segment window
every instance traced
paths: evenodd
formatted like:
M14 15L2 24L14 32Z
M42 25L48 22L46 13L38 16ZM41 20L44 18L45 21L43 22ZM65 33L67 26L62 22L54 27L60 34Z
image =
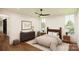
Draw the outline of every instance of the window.
M65 18L65 23L66 33L68 33L70 35L74 34L74 15L66 15Z
M46 24L45 16L40 16L41 24L41 29L44 33L45 30Z

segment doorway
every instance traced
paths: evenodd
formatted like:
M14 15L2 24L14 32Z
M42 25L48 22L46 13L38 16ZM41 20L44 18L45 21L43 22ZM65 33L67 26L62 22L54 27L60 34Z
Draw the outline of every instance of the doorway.
M3 33L7 35L7 19L3 19Z

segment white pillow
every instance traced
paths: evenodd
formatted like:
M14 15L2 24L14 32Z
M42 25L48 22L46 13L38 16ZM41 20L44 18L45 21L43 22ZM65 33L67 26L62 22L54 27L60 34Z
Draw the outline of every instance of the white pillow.
M53 36L53 32L48 32L49 37L50 36Z
M36 42L41 45L48 47L50 47L51 41L52 40L53 40L51 37L46 34L41 36L40 36L36 38L35 39Z
M48 32L48 35L51 36L55 36L59 37L58 33L54 32Z
M54 37L55 36L58 36L58 33L53 32Z

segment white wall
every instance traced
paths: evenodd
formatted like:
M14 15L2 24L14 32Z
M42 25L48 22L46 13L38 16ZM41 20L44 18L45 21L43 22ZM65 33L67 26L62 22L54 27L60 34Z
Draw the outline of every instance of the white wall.
M75 31L74 37L73 35L72 37L74 38L70 38L75 42L78 42L78 37L77 39L78 35L77 37L78 33L78 13L74 14L75 17L74 18L75 20L74 21L75 25L74 23Z
M63 35L64 33L65 21L65 16L63 15L58 16L48 17L46 20L46 26L50 28L55 28L60 29L58 28L62 27Z
M26 15L23 15L12 12L5 10L7 11L4 10L0 12L0 14L4 14L8 16L9 16L7 20L8 23L7 24L8 33L10 40L10 44L14 41L12 40L19 39L20 39L20 38L19 34L20 36L21 26L21 20L30 21L32 21L32 26L34 26L34 30L37 31L39 30L39 25L38 27L39 23L38 19L36 19Z
M78 46L79 48L79 10L75 15L75 39L77 40Z
M79 47L79 12L78 10L78 14L77 25L77 33L78 45Z

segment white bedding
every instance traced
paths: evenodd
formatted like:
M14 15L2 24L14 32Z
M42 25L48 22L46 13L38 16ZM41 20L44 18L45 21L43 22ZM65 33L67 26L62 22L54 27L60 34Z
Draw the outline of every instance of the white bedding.
M69 49L69 44L67 43L63 43L57 47L56 51L68 51Z
M57 46L61 44L62 44L62 40L57 36L51 36L47 34L37 37L34 39L37 44L44 46L48 48L50 48L50 50L55 51Z
M40 49L41 50L46 51L50 51L50 49L46 47L42 46L38 44L35 44L34 38L33 40L31 40L27 42L25 42L35 47Z
M35 44L34 38L33 40L26 42L27 43L31 45L44 51L51 51L50 48L45 47L38 44ZM57 46L55 51L68 51L69 49L69 44L67 43L62 43L62 44Z

